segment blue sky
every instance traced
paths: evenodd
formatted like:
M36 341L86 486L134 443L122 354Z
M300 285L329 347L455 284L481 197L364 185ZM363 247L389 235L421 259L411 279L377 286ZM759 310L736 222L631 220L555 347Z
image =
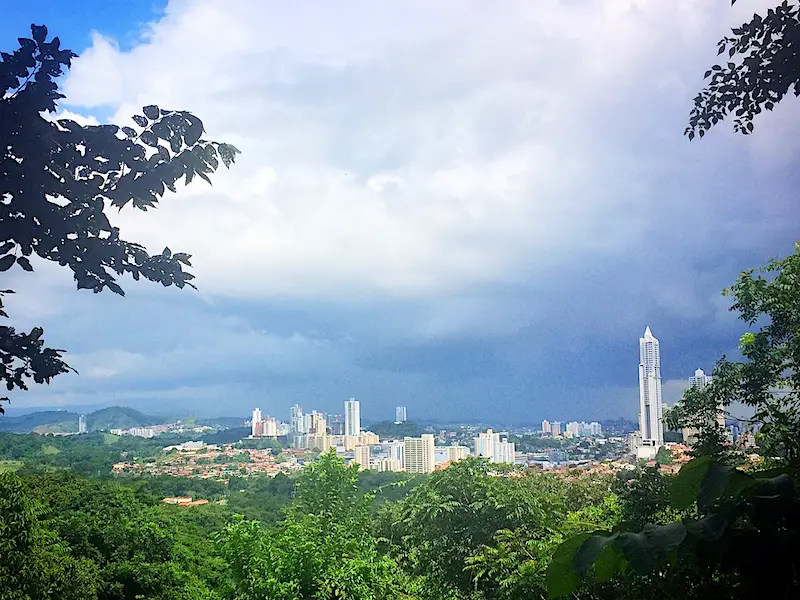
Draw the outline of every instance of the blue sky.
M505 422L636 417L638 339L647 324L661 341L665 398L674 403L695 368L712 369L717 357L734 351L742 329L719 294L743 269L791 252L796 233L800 113L791 99L758 120L752 137L735 136L727 123L691 145L682 135L690 106L725 31L768 3L753 0L738 2L618 0L591 3L508 1L501 12L481 2L282 2L193 0L100 2L17 2L0 25L0 40L8 51L31 22L44 23L81 56L63 81L64 110L83 119L124 123L145 103L190 110L204 120L209 137L236 144L243 153L232 171L217 174L213 188L199 182L164 200L158 211L114 215L124 235L160 252L164 245L193 254L199 293L126 282L126 298L77 292L69 274L49 264L12 277L19 294L9 305L19 325L43 324L50 344L69 349L68 359L81 372L13 397L9 413L34 406L125 404L151 412L192 411L201 414L245 414L255 406L284 419L292 403L333 412L351 395L360 399L366 419L392 418L395 403L408 405L410 418L478 418Z

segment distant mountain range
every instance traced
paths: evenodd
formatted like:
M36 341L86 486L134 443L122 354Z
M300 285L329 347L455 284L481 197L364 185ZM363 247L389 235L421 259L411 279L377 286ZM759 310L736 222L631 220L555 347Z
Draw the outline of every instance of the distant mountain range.
M0 431L19 433L73 433L78 431L78 421L80 414L74 412L57 410L38 411L15 417L0 417ZM87 422L87 427L90 431L103 430L114 428L127 429L133 427L144 427L166 422L166 418L149 415L128 407L115 406L102 409L86 414Z

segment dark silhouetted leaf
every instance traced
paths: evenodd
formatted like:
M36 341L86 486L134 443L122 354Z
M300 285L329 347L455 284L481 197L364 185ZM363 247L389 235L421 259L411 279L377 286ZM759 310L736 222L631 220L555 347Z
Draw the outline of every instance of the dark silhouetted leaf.
M153 121L159 118L160 114L159 108L155 105L149 105L144 107L143 108L143 113L149 120Z

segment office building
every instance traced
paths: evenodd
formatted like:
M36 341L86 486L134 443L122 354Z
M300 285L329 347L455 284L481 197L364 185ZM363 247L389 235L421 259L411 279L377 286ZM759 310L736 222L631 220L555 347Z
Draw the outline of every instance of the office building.
M554 436L560 436L562 433L562 425L560 421L554 421L550 424L551 430L551 435Z
M660 349L659 342L653 335L648 326L639 341L640 351L639 374L640 400L640 411L639 418L642 445L657 448L664 444L663 429L662 398L660 364Z
M404 447L405 471L413 473L432 473L435 469L435 447L433 434L422 434L419 438L410 437L404 437Z
M370 446L357 446L354 450L354 458L353 462L359 464L361 470L366 470L370 468L370 460L371 450Z
M344 434L347 436L356 436L361 432L360 413L360 402L352 398L344 402L345 416L345 430Z
M543 420L542 425L542 429L541 427L542 434L550 434L551 432L551 426L549 421L547 420Z
M598 422L592 422L589 424L590 432L591 437L598 437L602 436L602 425Z
M581 426L582 425L574 421L567 424L566 429L566 433L569 434L569 437L579 437L582 435Z
M397 406L395 410L395 423L398 424L403 423L407 421L407 410L405 406Z
M292 434L301 434L306 433L304 417L302 408L296 404L291 407L290 429Z
M81 415L79 416L78 425L78 433L80 434L87 433L87 420L85 415Z

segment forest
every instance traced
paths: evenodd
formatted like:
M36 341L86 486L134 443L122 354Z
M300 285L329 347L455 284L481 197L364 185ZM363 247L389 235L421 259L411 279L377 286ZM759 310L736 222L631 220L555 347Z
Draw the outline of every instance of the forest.
M699 431L692 458L676 475L664 475L657 465L636 464L614 476L589 475L578 470L560 475L469 458L426 476L360 471L331 450L295 476L232 478L228 482L172 477L113 477L108 469L124 452L155 453L163 440L126 440L119 445L107 444L102 433L60 438L0 433L0 599L167 599L514 600L542 598L612 599L800 598L800 500L797 469L800 464L800 243L793 255L744 272L724 293L746 328L739 341L739 360L721 356L709 386L690 390L665 419L673 431L687 426ZM4 141L0 187L0 273L15 267L30 273L32 254L71 270L79 289L125 294L117 279L125 274L180 288L193 285L188 254L168 249L152 256L141 245L124 240L104 215L105 207L153 208L166 191L234 164L238 150L232 145L205 140L202 122L190 113L147 106L133 119L138 127L88 126L43 116L55 112L60 95L57 81L75 55L38 25L15 52L3 53L0 65L0 132ZM719 51L738 61L715 65L705 74L709 84L696 97L685 134L691 140L732 116L736 133L750 134L755 117L797 89L798 8L785 1L762 17L757 15L720 42ZM44 383L72 370L61 349L46 347L41 326L27 331L4 325L0 329L0 379L10 391ZM745 407L744 424L758 426L757 451L747 455L728 441L716 415L734 406ZM198 507L165 505L162 497L181 494L210 499ZM0 317L8 318L1 300L11 289L0 291Z

